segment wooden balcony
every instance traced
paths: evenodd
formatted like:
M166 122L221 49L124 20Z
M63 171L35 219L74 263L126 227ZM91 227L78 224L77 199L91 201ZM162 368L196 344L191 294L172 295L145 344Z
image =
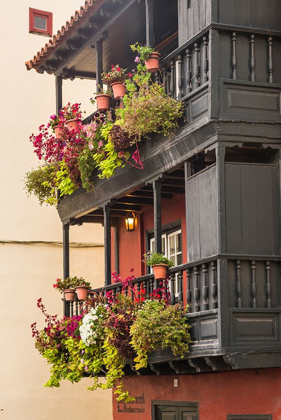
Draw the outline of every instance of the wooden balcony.
M168 350L153 353L148 357L149 369L141 370L140 374L155 374L194 373L235 369L260 368L281 366L281 298L280 267L281 257L240 256L219 255L195 263L185 264L169 269L169 282L170 304L181 303L188 306L187 321L191 326L191 335L193 343L190 347L190 351L183 359L176 357ZM148 298L155 288L154 275L147 275L135 279L133 283L137 296L143 288ZM114 297L123 290L120 282L112 285L93 290L104 297L107 291L111 291ZM65 306L65 315L70 316L80 313L83 309L83 303L76 301ZM133 373L128 365L128 375Z

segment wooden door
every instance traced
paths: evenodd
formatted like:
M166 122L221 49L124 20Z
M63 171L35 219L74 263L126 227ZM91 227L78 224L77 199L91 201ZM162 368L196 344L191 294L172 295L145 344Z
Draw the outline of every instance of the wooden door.
M156 416L155 420L199 420L197 413L197 407L180 406L172 405L171 406L167 405L158 405L160 406L156 406Z

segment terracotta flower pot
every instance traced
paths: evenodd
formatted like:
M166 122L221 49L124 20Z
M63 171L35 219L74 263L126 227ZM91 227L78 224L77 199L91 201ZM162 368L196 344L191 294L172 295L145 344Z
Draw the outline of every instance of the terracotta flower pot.
M73 130L77 128L78 126L78 121L74 119L69 119L71 120L67 120L66 123L69 130Z
M156 52L153 52L145 62L146 67L148 71L148 72L153 73L157 72L159 69L159 61L160 53Z
M114 98L116 99L120 99L124 97L126 93L126 89L125 85L121 82L114 82L116 83L112 83L111 86L113 90Z
M74 301L76 297L75 289L65 289L64 292L64 297L66 301Z
M97 106L98 111L104 111L109 110L110 106L110 99L111 99L110 95L104 94L100 94L96 96Z
M89 288L90 287L84 286L77 286L76 289L77 296L78 300L86 300L88 296Z
M62 137L62 131L63 131L59 126L55 126L57 127L54 127L54 131L56 139L61 139Z
M156 280L162 280L166 278L167 268L168 270L168 265L166 264L160 263L162 264L157 264L152 267L153 268L154 276Z

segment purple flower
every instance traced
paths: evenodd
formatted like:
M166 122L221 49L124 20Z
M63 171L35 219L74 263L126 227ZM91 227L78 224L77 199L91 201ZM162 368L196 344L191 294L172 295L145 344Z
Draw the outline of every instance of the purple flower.
M50 119L54 120L58 117L54 114L50 116Z

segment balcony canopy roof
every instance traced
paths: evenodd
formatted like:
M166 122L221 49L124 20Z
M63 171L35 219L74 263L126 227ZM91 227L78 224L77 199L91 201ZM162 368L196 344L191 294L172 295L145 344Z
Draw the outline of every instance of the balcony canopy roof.
M96 56L94 48L97 41L103 38L103 61L104 69L110 68L111 64L119 64L123 67L130 68L135 54L131 52L129 45L138 42L145 44L146 25L144 0L88 0L57 33L33 58L25 63L28 70L34 69L40 73L46 72L50 74L60 75L65 78L79 77L84 78L96 78ZM178 21L177 0L154 0L154 45L161 51L162 55L177 47L177 33Z

